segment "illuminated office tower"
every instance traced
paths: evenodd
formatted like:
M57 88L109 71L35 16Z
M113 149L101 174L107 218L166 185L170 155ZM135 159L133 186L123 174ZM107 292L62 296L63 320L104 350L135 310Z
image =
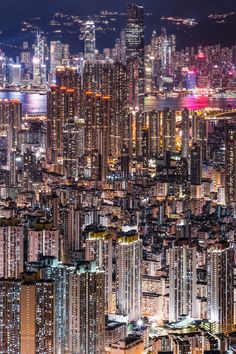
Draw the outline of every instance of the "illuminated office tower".
M225 242L217 243L208 247L207 254L207 287L208 293L207 298L208 316L208 320L215 323L215 330L220 333L224 332L229 333L232 329L234 322L234 296L233 298L234 290L234 250Z
M134 58L138 58L138 81L139 79L138 91L140 95L144 94L144 12L143 7L135 4L129 4L128 7L128 17L126 29L126 59L129 60Z
M225 125L225 134L226 138L225 145L225 192L226 202L227 204L234 203L236 202L236 120L232 118L232 120L226 122Z
M70 314L71 318L70 323L70 335L69 352L73 353L88 354L104 354L105 350L105 288L104 290L105 282L105 273L97 269L95 260L91 262L84 262L78 263L76 271L70 277Z
M192 185L201 185L202 181L202 153L201 148L199 145L195 144L191 147L190 160L190 180Z
M210 80L209 66L207 64L208 59L204 52L199 52L196 57L196 66L197 70L196 79L196 84L197 88L203 89L207 89L209 88Z
M148 129L149 137L149 148L148 146L149 155L153 157L160 155L161 151L161 113L157 111L151 111L146 113L145 114L145 125Z
M69 306L70 292L70 275L74 272L75 268L71 266L67 266L63 264L56 259L46 257L41 259L40 266L40 274L42 279L54 281L55 291L54 293L55 297L55 304L54 308L55 314L55 332L56 354L67 354L69 351L69 340L70 334L69 330L70 320Z
M162 32L162 33L160 37L160 43L159 52L161 63L161 68L164 75L171 75L173 70L174 62L174 56L176 48L176 39L174 35L168 36L166 31L163 27Z
M131 135L130 118L128 106L128 92L127 71L127 67L120 63L115 63L112 68L112 82L111 103L112 115L111 113L110 132L110 152L113 157L117 158L120 156L122 147L126 146L130 152L131 144L130 139Z
M52 78L52 82L55 82L55 76L56 68L57 66L61 66L62 62L62 43L59 41L51 41L50 44L50 73Z
M29 229L27 237L28 243L28 262L36 262L41 255L46 256L52 256L58 258L59 254L59 231L50 227L50 225L44 225L46 226L40 225L36 225L34 229Z
M89 238L85 241L86 248L85 249L85 257L87 261L95 260L96 262L97 268L105 272L105 307L106 313L111 313L112 309L112 259L113 255L112 238L106 231L97 231L89 233Z
M45 85L47 80L46 75L46 67L45 48L46 50L45 40L42 36L40 32L38 31L37 33L35 46L34 47L33 68L33 81L34 85Z
M189 155L189 151L190 135L190 122L189 111L186 107L182 112L182 157L188 159Z
M62 65L69 66L70 64L70 48L69 44L62 44Z
M4 53L0 52L0 82L1 86L4 86L6 83L6 72L7 62L7 58L6 58Z
M96 42L96 31L94 22L90 20L89 20L85 23L85 27L83 32L84 46L84 54L85 60L91 61L95 60Z
M0 334L0 349L2 353L17 353L21 354L30 353L46 353L51 354L55 353L54 322L54 286L53 282L49 281L40 280L38 275L34 273L27 274L24 272L22 280L4 279L0 279L0 320L2 327Z
M23 66L24 64L26 68L29 68L31 61L31 55L30 51L29 44L28 42L23 42L23 46L22 46L23 48L21 49L23 49L20 54L20 62Z
M19 86L21 84L22 68L20 64L13 64L12 67L12 84L15 86Z
M78 159L80 151L78 138L79 134L79 129L77 129L77 112L78 108L77 103L78 95L77 88L68 88L60 85L51 87L51 90L48 94L48 110L47 133L47 161L57 167L63 167L64 174L68 177L76 177L78 172Z
M169 108L165 108L163 112L162 124L163 144L163 153L165 153L168 151L174 153L176 150L176 113L170 109Z
M128 321L137 320L141 317L141 277L142 255L142 242L137 234L131 232L129 233L124 233L118 237L117 253L118 251L117 268L117 314L128 317Z
M24 269L24 257L23 253L24 247L24 241L23 226L19 225L17 221L13 220L9 220L1 219L0 222L0 245L1 243L0 252L0 278L18 278L20 274Z
M196 318L196 247L189 244L189 242L185 240L176 241L174 247L170 251L169 279L170 286L169 305L169 321L177 322L182 315L186 315L192 318Z

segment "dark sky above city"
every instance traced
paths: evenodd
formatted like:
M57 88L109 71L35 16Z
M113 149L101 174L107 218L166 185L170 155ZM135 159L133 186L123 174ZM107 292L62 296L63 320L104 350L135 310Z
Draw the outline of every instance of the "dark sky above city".
M126 0L8 0L4 1L0 1L0 25L9 24L16 19L26 18L37 15L46 15L56 11L63 11L86 15L93 14L99 10L106 8L109 9L124 10L127 2ZM178 15L201 16L212 12L223 11L236 10L236 0L144 0L142 1L135 1L145 5L146 10L156 13L167 15Z
M225 45L231 45L235 43L235 36L233 35L236 23L236 14L232 22L226 25L212 25L207 21L208 15L216 13L220 14L236 11L236 0L0 0L0 50L2 46L6 51L11 53L12 49L8 44L18 44L27 41L31 42L35 39L29 32L25 33L21 32L20 28L20 23L24 20L29 20L36 17L41 17L37 24L38 27L45 31L45 26L48 22L47 18L57 12L61 12L68 15L72 14L83 17L96 14L105 9L113 11L126 12L127 3L136 3L144 5L146 12L152 12L153 16L146 21L145 32L145 38L147 43L154 28L159 31L163 24L159 19L163 16L179 16L195 18L199 21L200 25L193 29L191 33L183 28L178 33L176 28L168 28L168 31L177 34L177 44L178 48L191 45L221 43ZM120 23L116 23L116 32L110 32L103 35L97 35L97 48L100 50L105 47L109 47L113 46L119 32L124 25L125 17L120 17L119 20L124 22ZM63 32L63 40L67 41L71 45L72 51L82 50L82 43L79 43L78 35L72 39L67 39ZM58 39L56 37L49 34L47 39L52 40Z

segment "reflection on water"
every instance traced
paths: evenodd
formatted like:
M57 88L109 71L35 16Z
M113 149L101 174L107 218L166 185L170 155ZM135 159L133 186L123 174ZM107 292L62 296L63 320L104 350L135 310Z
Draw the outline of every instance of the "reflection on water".
M22 103L23 112L26 113L46 113L47 108L47 104L46 95L34 94L29 94L17 92L0 92L0 99L19 99Z
M169 107L173 109L182 109L186 107L190 110L199 110L207 107L216 108L224 108L230 105L234 108L236 108L236 98L215 98L204 96L196 96L188 95L190 96L173 97L169 98L149 97L145 99L145 106L147 111L156 109L157 110L162 110L166 107Z
M236 98L215 98L204 96L196 96L188 95L190 96L173 97L169 98L149 97L145 98L145 106L147 111L152 110L162 110L166 107L169 107L173 109L182 109L186 107L191 110L197 110L202 109L207 107L218 108L224 108L230 105L234 108L236 108ZM47 102L46 95L34 94L29 94L17 92L0 92L0 99L17 99L21 100L23 107L23 113L46 113L47 107Z

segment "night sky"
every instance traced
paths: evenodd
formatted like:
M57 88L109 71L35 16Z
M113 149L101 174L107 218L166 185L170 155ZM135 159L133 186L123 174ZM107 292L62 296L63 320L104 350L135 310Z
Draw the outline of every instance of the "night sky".
M64 11L84 15L96 13L97 11L105 8L109 9L124 10L127 2L126 0L1 0L0 11L0 25L2 26L6 24L10 25L12 21L37 15L46 15L56 11ZM146 9L156 13L160 13L166 15L177 15L200 16L208 14L209 12L222 11L236 10L235 0L147 0L143 1L134 1L145 5Z
M223 13L232 11L236 11L236 0L135 0L130 2L138 3L144 5L146 12L152 12L154 16L147 21L146 26L146 41L149 40L151 33L154 28L160 30L160 16L175 15L195 18L201 21L201 25L191 32L183 31L177 34L179 48L188 45L207 44L211 44L220 42L225 45L232 45L236 40L235 36L236 20L236 15L233 23L229 25L224 25L212 26L207 23L207 16L212 13ZM125 12L128 0L0 0L0 30L2 33L0 36L0 48L4 42L18 44L24 41L32 41L32 37L19 33L19 23L24 20L39 16L45 19L47 17L58 11L68 14L73 14L81 16L86 16L95 14L104 9L121 11ZM98 37L97 45L99 50L106 46L112 46L118 33L115 33L108 36ZM83 49L77 37L74 41L69 42L74 51ZM172 31L171 27L168 31ZM125 25L122 22L121 26Z

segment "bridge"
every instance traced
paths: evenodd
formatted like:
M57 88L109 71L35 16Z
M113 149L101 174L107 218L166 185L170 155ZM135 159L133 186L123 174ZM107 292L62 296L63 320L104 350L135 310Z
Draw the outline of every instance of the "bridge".
M236 109L232 109L234 110L224 111L222 113L222 111L211 116L212 115L207 116L206 119L209 120L217 120L230 119L235 117L236 119Z

